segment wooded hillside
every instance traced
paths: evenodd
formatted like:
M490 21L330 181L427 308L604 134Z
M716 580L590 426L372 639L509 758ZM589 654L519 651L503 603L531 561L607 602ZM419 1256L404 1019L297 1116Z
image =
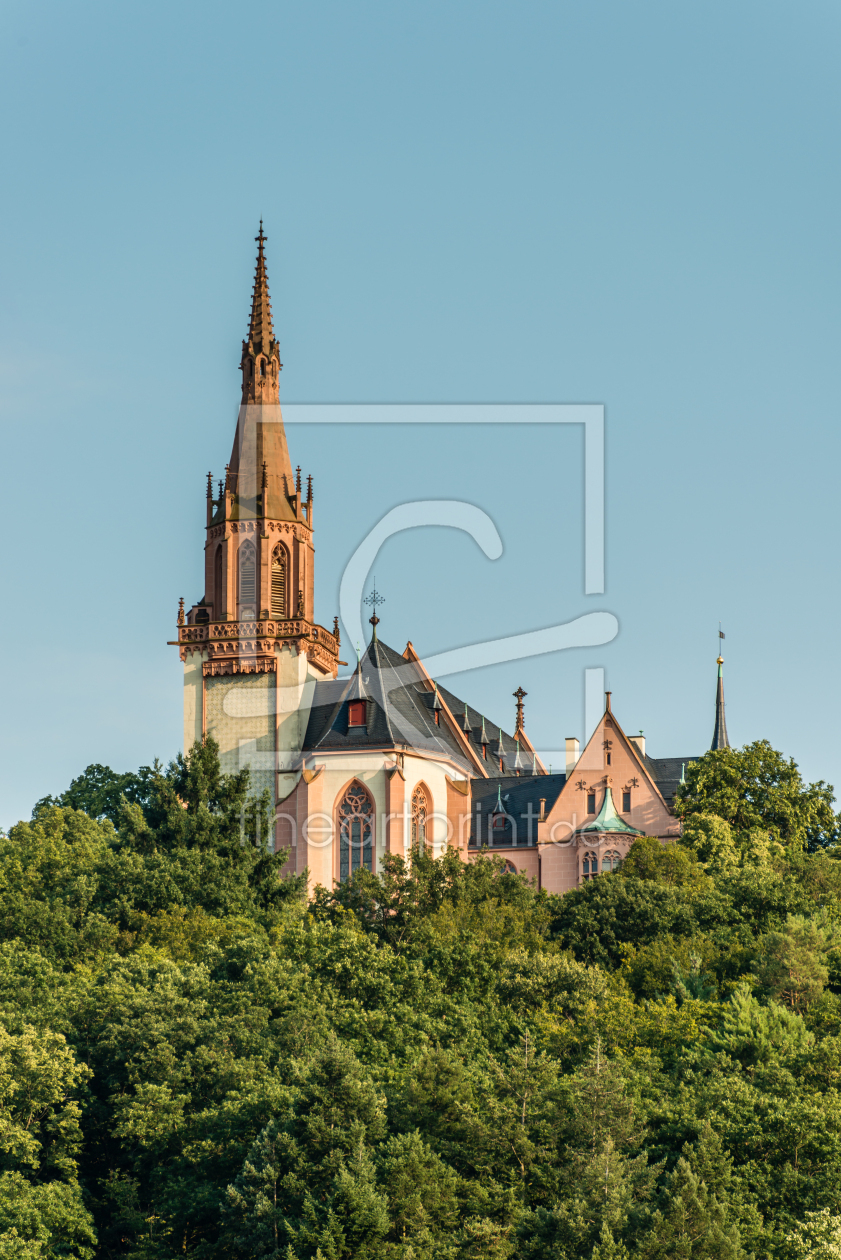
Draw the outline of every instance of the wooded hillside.
M680 802L685 834L676 846L637 840L623 866L560 899L540 892L488 854L465 866L453 852L438 862L419 854L410 869L393 857L379 878L358 871L352 883L307 899L303 880L281 877L283 856L266 854L267 802L246 804L247 776L223 777L211 742L174 763L123 775L95 766L0 839L0 1258L75 1257L409 1260L574 1260L840 1256L841 1252L841 868L830 787L803 784L796 767L764 743L710 754L689 767Z

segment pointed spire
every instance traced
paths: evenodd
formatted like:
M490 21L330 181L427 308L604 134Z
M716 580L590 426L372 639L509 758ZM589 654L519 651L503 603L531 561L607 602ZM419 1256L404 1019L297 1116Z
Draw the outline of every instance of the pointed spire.
M249 339L257 354L270 355L274 337L264 246L267 239L263 232L263 226L261 218L258 237L254 239L258 244L258 250L252 298L252 305L249 332Z
M471 737L471 728L468 713L468 709L465 702L462 724L462 729L468 739Z
M528 694L520 685L517 690L513 693L516 701L515 737L520 732L524 730L524 708L523 703L524 697Z
M718 672L716 698L715 724L711 750L718 750L730 747L726 726L723 684L723 659L720 655L717 659Z
M516 775L520 775L522 768L520 757L519 739L515 738L515 750L514 771Z
M486 734L485 723L484 717L482 717L482 724L480 741L482 748L482 754L484 759L487 759L487 749L489 741Z
M537 776L538 772L536 762L536 753L533 752L532 768L531 772L533 776Z
M248 336L242 343L241 369L242 373L242 404L279 403L278 379L281 368L278 346L273 330L264 247L266 238L263 232L261 219L259 236L255 239L258 243L258 251Z

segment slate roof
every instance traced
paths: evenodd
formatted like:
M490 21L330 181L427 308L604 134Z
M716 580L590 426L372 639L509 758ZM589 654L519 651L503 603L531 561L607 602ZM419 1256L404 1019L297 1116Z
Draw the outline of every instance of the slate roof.
M680 783L684 768L694 761L699 760L698 755L693 756L675 757L653 759L646 756L642 758L646 767L654 779L667 804L672 808L675 793Z
M356 748L405 747L450 757L468 774L471 768L454 736L444 722L436 726L433 709L434 693L427 690L420 667L373 637L361 659L359 667L349 678L317 682L303 747L310 752L320 749L334 751L349 751ZM348 705L353 699L365 699L367 707L365 726L348 727Z
M438 692L449 708L460 729L464 730L464 716L466 708L470 730L469 736L474 749L481 758L483 753L481 739L483 719L488 742L487 756L483 764L489 776L495 779L513 775L517 746L515 739L474 708L457 697L439 683ZM531 776L532 757L525 749L520 748L520 767L523 776ZM499 768L499 758L500 746L503 754L503 772ZM542 779L548 777L538 772L538 776Z
M356 748L403 747L449 756L468 774L476 770L445 721L435 725L435 692L428 690L423 669L378 639L373 637L360 661L360 668L349 677L316 683L304 744L305 753L317 750L344 751ZM531 777L532 757L524 750L520 751L521 778L512 775L517 749L515 739L485 718L487 757L483 763L493 780L511 776L517 783ZM465 703L439 684L437 693L449 708L460 729L464 727ZM481 731L484 715L467 705L471 741L477 754L482 757ZM348 702L359 698L367 700L366 726L348 727ZM541 784L549 778L539 773ZM502 773L499 766L500 751L503 761Z
M471 782L472 804L470 844L474 846L487 844L491 847L537 844L537 820L540 810L540 800L545 799L545 810L547 815L555 803L566 781L566 774L534 775L498 777L493 779L473 778ZM489 821L498 806L498 793L507 816L504 828L492 829Z

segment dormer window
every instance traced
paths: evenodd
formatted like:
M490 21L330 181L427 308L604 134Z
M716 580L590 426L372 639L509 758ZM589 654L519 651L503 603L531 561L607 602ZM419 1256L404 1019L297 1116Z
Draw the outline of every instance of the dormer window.
M362 700L358 700L349 702L348 715L348 727L362 727L366 726L366 703Z

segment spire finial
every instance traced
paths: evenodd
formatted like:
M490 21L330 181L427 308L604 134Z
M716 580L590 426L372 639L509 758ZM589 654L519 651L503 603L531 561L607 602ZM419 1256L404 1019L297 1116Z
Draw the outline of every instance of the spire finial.
M612 694L610 690L605 692L606 702L606 712L611 712L611 698Z
M376 581L374 576L371 594L364 598L363 602L372 608L372 616L368 619L373 628L372 638L376 639L376 628L380 620L377 615L377 606L385 603L385 597L381 596L376 588Z
M524 711L523 700L528 693L520 686L513 694L516 700L516 711L515 734L524 730Z
M212 473L210 470L207 475L207 498L212 500Z
M334 618L333 634L338 644L340 643L340 635L339 618L337 614Z
M179 606L177 622L179 626L183 625L185 620L184 607L184 599L182 596L179 600Z

